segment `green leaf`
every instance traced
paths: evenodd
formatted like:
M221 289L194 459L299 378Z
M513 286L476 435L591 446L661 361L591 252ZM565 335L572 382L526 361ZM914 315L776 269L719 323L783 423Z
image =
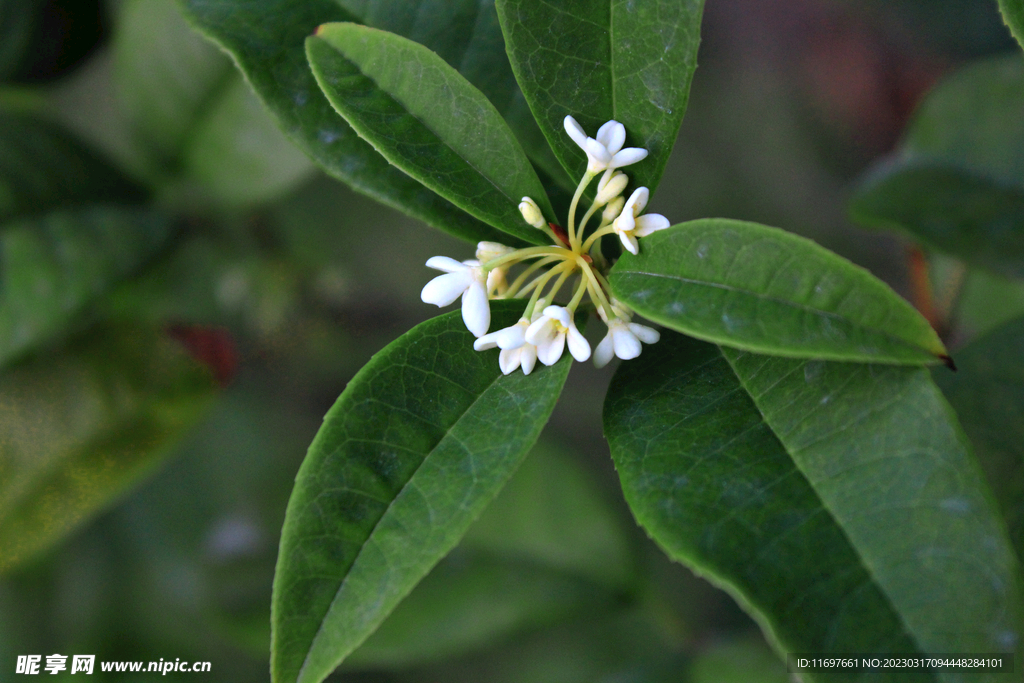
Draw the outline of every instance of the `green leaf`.
M231 54L248 81L292 141L330 174L371 197L453 235L471 241L502 239L502 233L473 218L392 166L340 118L317 86L306 59L304 41L318 25L333 21L351 21L353 17L332 0L181 0L185 15L197 28Z
M1024 0L999 0L999 5L1004 21L1023 49L1024 47Z
M994 492L1020 558L1024 558L1024 317L1003 326L971 344L958 353L959 373L936 373L935 379L956 411L965 431L971 440Z
M620 366L605 403L605 429L627 501L639 522L667 553L729 591L758 620L779 652L1002 652L1021 651L1021 572L962 432L925 369L760 357L670 334L637 360ZM882 672L877 681L955 681L957 674L919 671ZM849 679L829 672L803 675L809 681L840 681ZM1002 681L1008 676L979 674L979 680Z
M132 275L165 245L172 232L172 221L165 214L145 209L119 208L98 206L74 211L57 211L41 217L8 223L0 233L0 366L33 346L57 335L89 305L108 292L118 282Z
M469 525L512 474L547 421L570 367L567 357L551 368L538 367L530 376L500 374L496 350L477 354L458 311L424 322L384 349L356 375L328 414L297 476L284 526L272 601L272 677L275 683L321 681L374 630L409 591L456 544ZM492 302L493 329L513 324L520 312L521 302Z
M171 445L197 421L216 391L211 377L170 340L151 330L132 328L100 328L61 353L32 359L0 374L0 432L5 436L0 442L0 571L7 571L70 533L159 464Z
M924 243L962 259L999 272L1016 275L1024 274L1024 116L1024 59L1018 54L975 63L953 74L932 91L918 111L898 152L871 171L855 192L850 208L853 219L869 227L904 230Z
M928 163L920 166L901 164L883 168L861 185L850 204L851 218L863 225L878 228L907 231L914 237L942 251L996 272L1019 277L1024 276L1024 185L1002 185L955 167L938 166Z
M319 85L337 111L390 162L470 214L528 243L545 243L545 235L525 222L517 206L524 195L534 198L550 219L554 215L539 179L512 132L486 97L428 48L397 35L351 23L325 24L307 42L307 55Z
M804 238L767 226L726 219L704 219L684 223L643 238L638 257L625 253L612 270L609 277L614 294L645 317L692 336L746 350L782 356L908 364L930 363L945 357L945 348L927 322L904 300L870 273Z
M527 0L498 0L496 4L513 70L531 109L559 160L572 179L582 177L586 167L586 156L564 132L563 117L572 115L592 138L603 123L613 119L626 125L628 146L647 148L650 154L645 160L627 171L637 186L647 186L653 192L659 182L685 112L696 62L704 0L662 0L643 2L610 2L606 0L575 0L553 3L532 2Z
M17 72L23 61L33 35L41 4L40 0L0 0L0 82L5 81Z
M25 114L0 111L0 221L56 209L108 201L136 202L144 198L144 192L108 163L77 140L50 123Z
M363 24L408 38L431 49L487 96L514 132L532 161L562 186L574 190L575 182L568 179L547 143L520 90L507 58L505 46L493 0L342 0L338 2Z
M400 668L446 659L471 651L489 643L560 620L594 601L595 590L579 579L544 566L522 561L516 562L458 548L441 562L412 592L348 660L347 664L357 668Z

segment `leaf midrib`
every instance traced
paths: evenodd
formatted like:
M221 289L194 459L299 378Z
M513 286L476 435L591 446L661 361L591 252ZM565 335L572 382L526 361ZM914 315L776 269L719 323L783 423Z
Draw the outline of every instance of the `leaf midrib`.
M744 380L727 354L722 351L721 347L716 346L717 352L728 365L740 386L748 397L760 416L762 422L787 454L794 468L803 478L814 493L821 506L821 510L828 514L833 523L844 538L848 546L858 559L860 564L901 626L903 633L917 648L920 653L928 653L915 634L910 631L901 611L897 609L890 595L878 578L873 566L867 562L857 545L852 541L843 525L821 495L812 480L792 455L794 451L787 442L782 439L765 414L750 388ZM941 680L933 673L934 680Z
M775 303L823 317L848 323L858 329L894 342L899 345L934 356L935 354L927 349L901 337L896 337L882 330L874 330L839 314L826 311L803 304L758 293L751 290L721 283L693 279L675 275L623 269L619 274L623 276L630 275L635 275L674 280L685 283L730 291L749 296L759 300Z
M296 678L297 682L303 680L303 675L315 645L323 632L326 619L332 610L353 569L359 561L368 542L372 538L382 522L388 515L395 503L413 481L423 466L433 453L447 440L454 429L503 376L499 373L447 429L442 437L425 453L423 458L406 481L388 504L385 510L374 524L338 586L334 597L321 618L318 628L308 648ZM351 437L346 437L345 442L349 441Z

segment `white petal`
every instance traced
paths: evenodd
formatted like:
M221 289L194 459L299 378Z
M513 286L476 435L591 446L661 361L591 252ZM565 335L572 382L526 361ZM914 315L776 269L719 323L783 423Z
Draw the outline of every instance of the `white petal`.
M466 265L463 263L449 257L443 256L433 256L426 262L425 266L438 270L448 272L457 272L466 269Z
M620 232L619 235L624 248L632 254L637 255L639 250L636 238L625 232Z
M552 365L559 360L564 350L565 342L565 333L559 333L551 340L543 344L537 345L538 359L544 364L548 366Z
M516 350L520 352L520 359L521 365L524 375L529 375L534 368L537 360L537 348L532 345L525 345Z
M624 213L630 213L634 217L638 216L645 207L649 198L649 190L645 187L638 187L629 197L624 208Z
M636 228L634 234L638 237L644 237L654 232L670 227L668 219L662 215L653 213L640 216L636 219Z
M567 309L563 307L551 305L545 308L543 312L545 317L556 320L561 323L563 327L568 328L571 324L572 319Z
M549 317L543 316L534 321L527 329L524 336L527 343L538 346L550 343L554 338L557 333L555 326L555 322Z
M480 337L487 333L490 322L490 312L487 294L482 284L474 280L466 290L462 300L462 317L467 327L476 337Z
M584 149L586 151L589 159L595 166L600 164L599 170L603 171L611 160L611 156L603 145L592 138L586 138Z
M602 125L597 133L596 139L605 146L610 155L614 155L621 150L625 140L626 132L622 123L612 120Z
M620 168L640 161L648 156L648 151L641 148L626 148L614 154L609 164L610 168Z
M571 115L567 115L563 121L563 124L566 132L575 143L584 150L586 150L585 142L587 137L581 126L578 123Z
M610 362L614 355L612 335L609 331L596 348L593 355L593 360L595 367L602 368Z
M574 359L579 362L583 362L589 359L591 355L591 347L587 341L574 325L570 325L567 332L567 338L569 350Z
M463 268L462 272L453 272L435 277L424 286L421 292L421 300L425 303L433 304L442 307L451 304L463 294L473 281L467 270Z
M647 326L636 323L629 323L628 328L639 340L647 344L652 344L657 343L660 339L660 333L656 330Z
M514 349L510 350L504 350L500 352L499 359L499 367L504 375L508 375L520 366L521 356L521 349Z
M611 331L615 355L623 360L627 360L635 358L640 355L642 349L641 344L635 335L624 325L614 325Z
M496 338L497 346L504 350L514 349L522 346L526 343L525 338L525 332L528 326L524 323L517 323L517 324L500 330L494 334Z

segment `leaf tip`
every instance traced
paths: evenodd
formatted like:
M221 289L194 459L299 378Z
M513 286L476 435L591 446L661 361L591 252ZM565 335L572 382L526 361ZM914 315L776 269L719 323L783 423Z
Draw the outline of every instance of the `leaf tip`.
M953 359L949 355L941 354L937 356L943 363L946 367L955 372L957 371L957 367Z

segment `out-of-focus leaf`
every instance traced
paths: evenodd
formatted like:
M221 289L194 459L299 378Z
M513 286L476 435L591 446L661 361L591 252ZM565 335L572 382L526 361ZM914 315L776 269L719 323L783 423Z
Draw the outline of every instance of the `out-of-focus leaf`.
M580 178L587 167L586 156L564 132L563 118L572 114L592 138L603 123L613 119L626 125L626 146L646 148L651 156L627 171L635 183L654 190L659 182L686 109L699 43L703 0L651 0L644 2L611 2L595 0L571 0L555 3L533 2L529 0L498 0L496 4L513 71L547 140L571 178Z
M939 166L929 163L919 166L902 163L893 171L884 169L862 186L850 205L852 216L861 224L896 230L906 229L926 243L971 263L1012 276L1024 276L1024 185L1003 185L955 167Z
M763 642L749 641L741 641L715 645L696 656L689 669L688 683L791 683L792 680L786 670L786 666Z
M0 0L0 82L5 81L14 74L22 63L31 39L37 15L39 0Z
M319 24L335 21L352 21L357 19L332 0L180 0L187 18L204 33L230 53L258 95L271 111L286 134L308 155L334 177L344 181L357 190L455 236L472 241L502 239L503 233L470 216L391 165L355 133L333 109L318 87L306 59L304 42Z
M354 667L397 668L450 658L522 631L538 627L565 617L593 600L596 594L592 587L571 576L537 564L499 559L486 554L457 549L431 572L346 662Z
M172 0L131 0L121 8L121 25L115 45L120 90L140 144L149 147L155 169L166 178L181 176L198 182L219 201L232 207L270 199L288 189L313 169L307 158L282 134L277 125L225 56L191 29Z
M1020 558L1024 558L1024 317L1005 325L976 341L958 353L959 373L935 372L935 379L956 411L965 431L972 441L999 504Z
M360 23L406 37L431 49L487 96L514 132L531 160L555 181L573 190L575 183L569 180L547 143L520 90L507 58L505 46L493 0L339 0L340 4L352 13Z
M126 112L139 144L147 147L168 170L177 167L191 130L210 109L225 86L238 78L229 58L193 30L183 19L173 0L128 0L120 5L118 17L118 30L114 37L115 81L120 101Z
M462 542L463 546L483 549L502 557L530 560L611 588L623 589L632 577L633 565L630 548L618 518L590 481L587 473L556 448L542 442L530 455L507 485L468 531Z
M550 221L554 215L544 189L514 135L485 96L433 52L418 43L387 32L349 23L324 24L307 41L307 54L318 83L334 107L358 133L394 165L472 215L528 243L544 243L545 235L525 222L517 207L523 196L533 197Z
M1024 115L1024 61L1020 53L975 63L953 74L933 90L919 109L898 152L869 173L853 197L850 208L853 219L870 227L904 230L925 243L967 261L1000 272L1016 275L1024 274Z
M0 221L80 205L109 201L137 202L144 197L144 192L108 163L71 136L49 123L26 114L0 111Z
M936 363L947 352L932 328L912 306L867 271L804 238L767 226L726 219L703 219L678 225L643 238L638 257L625 253L612 270L609 277L614 294L645 317L692 336L746 350L781 356L910 364Z
M550 368L539 367L528 377L519 373L503 376L497 366L497 350L481 353L472 350L473 336L466 330L458 311L425 322L388 346L355 376L327 416L298 474L285 521L272 601L272 678L276 683L321 681L378 626L405 595L457 543L469 525L513 473L546 422L569 371L568 358ZM520 302L493 302L493 329L513 324L520 313Z
M198 125L190 137L184 159L185 170L223 201L234 206L275 198L294 186L312 170L311 164L278 129L258 99L240 78L236 78L222 91L216 105Z
M639 522L667 552L729 591L757 618L779 652L1019 652L1022 643L1020 569L963 434L925 369L760 357L671 334L617 371L605 407L605 428L627 500ZM955 681L957 673L919 671L879 671L879 681ZM802 674L807 681L848 680L839 673ZM1007 681L1005 674L980 674L985 681Z
M1017 317L1024 315L1024 282L1005 278L979 269L968 271L956 310L956 314L962 325L976 335L982 335Z
M999 4L1004 20L1012 33L1023 49L1024 47L1024 0L999 0Z
M165 245L172 232L173 222L168 216L152 210L98 206L74 211L58 211L36 218L9 222L0 233L0 366L26 350L61 333L89 304L108 292L118 282L134 274Z
M215 390L212 378L169 339L150 330L134 328L98 328L60 354L32 359L0 374L0 517L0 570L8 570L66 535L156 466L174 442L202 415Z

